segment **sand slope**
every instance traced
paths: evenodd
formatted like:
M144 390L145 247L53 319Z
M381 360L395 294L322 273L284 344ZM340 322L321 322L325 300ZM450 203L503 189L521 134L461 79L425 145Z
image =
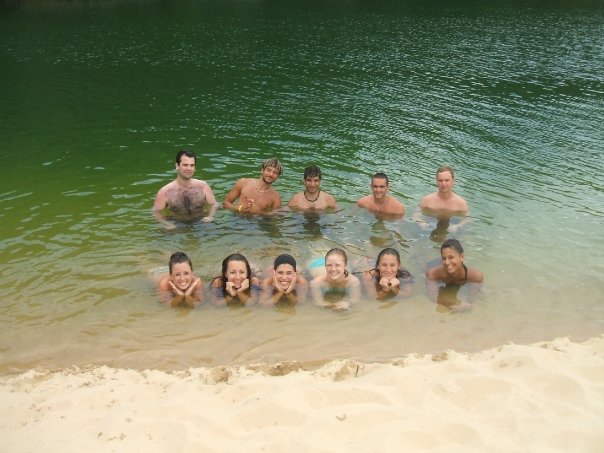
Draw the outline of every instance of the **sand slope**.
M559 451L604 452L604 336L578 344L564 338L528 346L508 345L476 354L445 353L420 357L411 356L385 364L362 364L344 360L334 361L317 370L305 371L296 363L234 367L201 368L175 373L99 368L58 372L31 371L15 377L4 377L0 383L2 452L80 452L84 451L151 452L286 452L473 451Z

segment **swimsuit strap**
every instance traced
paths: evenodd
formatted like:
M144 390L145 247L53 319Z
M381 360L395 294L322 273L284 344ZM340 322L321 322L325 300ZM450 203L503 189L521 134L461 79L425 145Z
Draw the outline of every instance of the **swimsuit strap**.
M467 280L468 269L466 265L462 263L462 266L464 270L464 283L468 281Z

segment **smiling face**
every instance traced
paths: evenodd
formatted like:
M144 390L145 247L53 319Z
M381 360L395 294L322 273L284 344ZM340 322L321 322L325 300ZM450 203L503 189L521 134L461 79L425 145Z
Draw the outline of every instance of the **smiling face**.
M332 281L337 281L345 279L346 262L345 258L339 254L331 254L326 257L325 264L326 271L328 279Z
M292 265L284 263L279 265L274 271L275 273L275 279L278 286L280 290L285 290L289 287L291 283L296 277L296 272Z
M381 199L385 197L388 190L388 184L386 179L382 178L373 178L371 184L371 188L373 195L375 199Z
M317 176L311 176L304 179L304 183L306 190L308 194L313 195L317 193L319 191L321 183L321 178Z
M271 166L267 166L262 170L261 175L262 180L267 184L270 185L275 182L278 178L280 173L278 168Z
M248 278L247 272L247 268L245 262L241 261L229 261L227 267L225 276L228 282L231 282L235 287L237 289L241 288L242 282Z
M389 254L383 254L378 264L379 276L382 278L390 279L395 278L400 267L400 263L395 255Z
M464 254L459 252L455 249L451 247L446 247L441 250L441 257L443 266L445 270L448 275L454 275L459 272L462 267L463 262Z
M188 180L192 178L194 174L195 170L195 159L184 155L180 159L180 163L176 163L176 170L179 177L183 179Z
M176 263L172 265L171 273L170 273L172 281L177 288L184 291L189 287L193 279L193 274L192 270L190 266L187 262L183 262L179 263Z

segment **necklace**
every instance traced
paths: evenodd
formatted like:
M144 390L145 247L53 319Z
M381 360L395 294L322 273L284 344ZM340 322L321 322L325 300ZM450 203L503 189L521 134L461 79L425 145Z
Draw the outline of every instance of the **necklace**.
M271 189L270 185L267 189L262 190L258 188L258 181L256 181L255 185L255 189L258 193L262 194L267 192L271 190Z
M312 203L315 203L318 199L320 195L320 190L319 188L317 195L314 200L312 200L307 197L306 190L305 190L303 194L304 194L304 198L308 201Z

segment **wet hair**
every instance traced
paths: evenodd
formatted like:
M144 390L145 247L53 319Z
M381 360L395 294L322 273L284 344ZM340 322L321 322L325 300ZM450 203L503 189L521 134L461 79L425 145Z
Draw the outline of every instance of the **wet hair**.
M221 283L222 291L226 291L226 284L228 280L226 276L229 262L236 261L244 262L246 267L247 274L247 278L251 280L252 274L250 265L248 261L243 255L238 253L234 253L226 257L222 262L222 268L221 275L213 279L210 285L218 278Z
M438 168L436 173L436 177L438 177L438 173L439 174L443 172L447 172L447 171L451 173L452 178L454 178L454 172L452 167L448 165L445 165Z
M263 170L269 167L273 167L277 169L279 173L279 175L281 175L283 171L282 165L281 164L277 158L270 158L263 162L261 166L262 170Z
M193 269L192 263L189 257L183 252L176 252L171 255L171 256L169 260L169 270L170 274L171 274L173 266L176 264L183 263L188 263L191 268L192 271Z
M399 252L393 248L385 248L379 253L375 263L375 267L376 268L372 269L374 277L378 283L381 278L379 268L379 264L382 257L388 255L395 256L399 265L399 269L397 271L396 278L408 278L413 277L407 270L400 268L401 261Z
M373 180L376 179L385 179L386 181L386 185L389 186L389 180L386 174L382 172L378 172L373 175L371 180L373 184Z
M181 158L183 155L190 158L193 158L195 163L196 163L196 156L194 152L190 150L186 149L182 149L176 154L176 158L175 160L176 164L180 164L181 160Z
M443 242L440 249L441 253L446 248L452 248L458 252L460 255L464 252L463 248L460 242L456 239L451 238Z
M276 270L280 265L284 264L288 264L292 266L295 272L296 268L296 260L291 255L287 254L283 254L278 256L277 257L274 261L274 266L272 267Z
M332 248L326 253L325 258L325 264L326 262L328 257L332 255L337 255L341 256L344 260L345 265L347 265L347 256L345 252L342 249L338 248ZM349 273L346 269L344 272L345 277L347 277Z
M304 170L304 179L310 178L313 177L317 177L320 179L322 178L322 174L321 170L318 166L314 165L313 165L306 167Z

